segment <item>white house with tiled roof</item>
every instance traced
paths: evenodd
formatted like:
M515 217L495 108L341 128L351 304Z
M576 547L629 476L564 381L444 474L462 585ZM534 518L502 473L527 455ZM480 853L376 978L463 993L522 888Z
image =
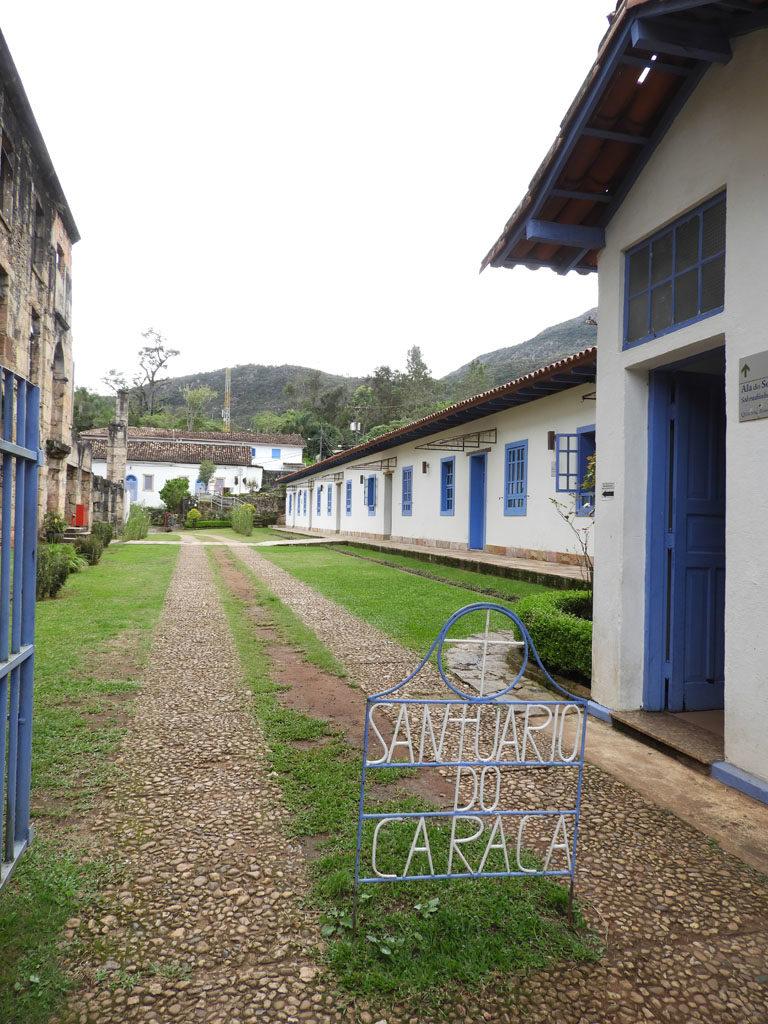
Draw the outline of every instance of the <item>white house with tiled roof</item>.
M198 479L200 462L207 460L213 462L216 469L207 489L209 493L241 495L261 488L264 470L281 471L302 464L304 441L300 436L239 432L230 433L185 431L146 427L128 427L125 478L125 494L130 503L138 501L147 506L161 506L160 492L168 480L184 476L188 478L191 493L200 493L203 486ZM91 443L95 472L106 473L109 439L108 428L94 428L81 435Z
M596 350L591 348L384 435L286 475L286 525L304 530L341 533L463 550L476 550L553 562L578 563L579 547L572 530L558 513L553 501L576 513L576 524L589 535L594 496L589 489L587 463L594 450L595 370Z
M606 717L660 738L710 766L713 776L768 803L768 352L765 267L768 263L768 87L768 2L764 0L621 0L593 65L527 192L484 261L484 266L598 273L599 291L593 696Z

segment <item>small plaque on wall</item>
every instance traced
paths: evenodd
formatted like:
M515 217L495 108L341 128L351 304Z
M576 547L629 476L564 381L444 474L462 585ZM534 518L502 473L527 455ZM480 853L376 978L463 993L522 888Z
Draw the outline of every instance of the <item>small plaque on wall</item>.
M739 360L739 418L740 422L768 418L768 350Z

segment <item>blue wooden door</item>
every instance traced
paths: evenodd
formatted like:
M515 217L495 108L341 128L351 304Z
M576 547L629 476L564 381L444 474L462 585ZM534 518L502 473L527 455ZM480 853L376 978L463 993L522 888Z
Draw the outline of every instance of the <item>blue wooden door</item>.
M486 500L486 467L487 457L485 453L470 456L469 505L469 531L468 548L473 549L483 549L485 544Z
M36 588L37 525L37 500L39 457L39 389L9 370L0 367L0 451L2 458L0 477L0 797L0 886L4 883L30 840L30 802L34 632Z
M674 443L671 469L670 510L672 560L669 591L670 669L667 704L670 711L722 709L724 694L725 509L725 416L723 379L719 376L680 372L671 376L674 393Z

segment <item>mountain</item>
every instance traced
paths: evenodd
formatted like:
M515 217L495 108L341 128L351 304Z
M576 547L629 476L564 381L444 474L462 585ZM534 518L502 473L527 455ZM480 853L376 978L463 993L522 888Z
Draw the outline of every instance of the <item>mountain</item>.
M245 364L232 367L231 419L234 428L247 429L251 424L251 418L258 413L270 411L280 413L303 404L301 400L312 394L316 396L342 386L350 393L362 382L364 378L343 376L294 365L269 366L258 364ZM597 329L595 323L596 309L591 309L575 318L547 328L534 337L519 344L491 351L477 357L486 368L488 388L500 384L595 344ZM172 411L184 408L183 391L185 387L208 386L218 396L208 404L207 414L216 419L223 404L225 371L222 369L167 379L158 386L157 406ZM470 364L465 364L442 378L442 383L446 385L446 399L450 401L461 392L460 386L452 393L453 386L459 385Z
M596 322L597 309L593 308L570 320L548 327L532 338L517 345L501 348L476 357L486 367L489 387L496 386L596 344L597 329ZM458 382L467 371L470 364L465 364L441 379L449 384Z
M363 379L336 375L293 365L270 366L258 364L245 364L233 367L231 375L231 415L233 424L249 425L251 417L260 412L271 411L279 413L296 406L303 389L312 386L322 392L343 385L353 391ZM207 386L216 392L218 397L210 403L215 417L223 404L225 373L223 369L167 379L158 386L159 406L169 409L181 409L184 404L182 392L185 387ZM286 385L295 387L296 398L285 393Z

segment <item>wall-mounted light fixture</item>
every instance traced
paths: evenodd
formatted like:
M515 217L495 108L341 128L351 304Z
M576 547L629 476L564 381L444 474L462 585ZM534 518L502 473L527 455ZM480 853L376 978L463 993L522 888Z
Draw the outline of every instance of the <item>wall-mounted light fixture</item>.
M549 451L555 451L555 445L556 431L550 430L547 435L547 446Z
M429 469L429 462L427 461L423 461L422 464L422 472L423 474L427 474Z

